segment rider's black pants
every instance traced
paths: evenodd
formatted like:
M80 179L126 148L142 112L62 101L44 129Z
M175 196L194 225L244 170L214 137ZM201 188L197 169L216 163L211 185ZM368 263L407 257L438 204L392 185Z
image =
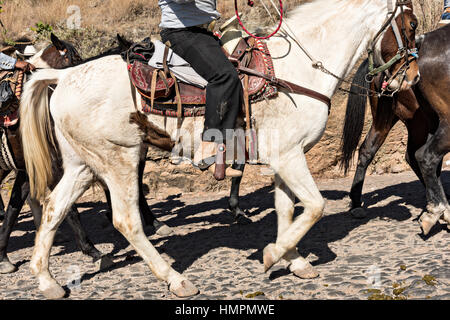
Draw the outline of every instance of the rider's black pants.
M235 123L242 104L242 99L243 91L241 82L234 67L222 51L220 41L211 33L202 28L194 27L189 28L171 29L163 29L161 32L162 41L165 43L170 40L171 49L177 54L187 61L208 83L206 93L205 130L203 136L203 141L210 141L223 142L215 137L211 137L206 130L211 129L216 129L221 131L224 140L226 129L235 129Z

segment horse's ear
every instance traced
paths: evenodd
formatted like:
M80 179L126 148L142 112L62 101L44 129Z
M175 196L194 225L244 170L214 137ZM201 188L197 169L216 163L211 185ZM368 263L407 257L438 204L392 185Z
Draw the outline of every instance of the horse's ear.
M62 51L66 48L64 44L57 36L52 33L51 34L51 41L54 46L60 51Z
M125 49L129 49L132 44L132 43L123 38L120 34L117 34L117 39L119 43L119 46Z

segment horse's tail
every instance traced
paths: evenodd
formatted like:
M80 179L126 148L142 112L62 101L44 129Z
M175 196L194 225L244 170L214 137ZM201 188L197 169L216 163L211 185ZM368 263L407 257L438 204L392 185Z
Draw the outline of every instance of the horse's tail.
M342 156L340 162L341 169L343 168L345 173L347 173L350 166L350 163L358 146L362 133L364 125L366 105L367 103L367 93L369 88L369 84L366 80L366 75L368 72L368 60L366 59L359 67L356 74L353 79L350 91L356 94L350 94L347 103L344 128L341 140L341 148Z
M20 130L26 167L30 182L30 191L32 196L38 199L42 197L45 193L47 185L52 181L52 157L51 148L55 146L52 132L50 115L48 101L48 87L53 84L57 84L61 76L62 70L44 69L33 75L29 81L25 84L20 106Z

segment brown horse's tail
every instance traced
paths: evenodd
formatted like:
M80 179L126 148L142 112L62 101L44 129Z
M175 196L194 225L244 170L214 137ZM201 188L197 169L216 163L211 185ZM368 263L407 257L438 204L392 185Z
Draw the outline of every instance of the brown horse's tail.
M51 126L51 121L48 103L48 85L57 84L64 70L45 69L34 74L31 79L25 84L20 106L20 130L25 161L26 167L30 182L30 190L32 197L39 199L45 195L46 188L52 179L52 167L51 163L52 157L51 148L55 147Z
M366 80L366 76L368 72L368 60L366 59L359 67L356 74L353 79L350 91L355 94L350 94L348 99L343 132L341 140L341 148L342 156L340 162L341 169L343 168L345 173L347 173L355 152L357 148L363 131L367 99L367 93L370 85Z

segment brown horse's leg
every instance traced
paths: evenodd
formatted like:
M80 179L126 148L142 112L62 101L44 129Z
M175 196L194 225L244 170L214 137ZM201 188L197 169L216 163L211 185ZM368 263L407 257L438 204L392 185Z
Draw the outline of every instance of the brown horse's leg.
M417 86L414 90L414 92L417 102L420 106L415 113L412 119L405 122L408 132L408 146L406 156L406 160L423 184L425 185L419 165L415 156L415 154L419 148L423 146L435 133L439 125L439 118L437 113L433 109L428 99L424 97L421 86ZM436 173L439 178L443 167L440 163L437 168Z
M405 157L407 162L415 173L421 182L425 185L422 173L421 173L419 165L415 156L418 149L425 145L428 139L433 135L437 125L433 123L432 115L424 110L424 106L416 111L413 118L405 122L406 127L408 132L408 136L407 149ZM436 173L439 178L441 171L441 165L438 165Z
M0 194L0 221L4 220L6 212L5 211L5 206L2 198ZM2 182L11 171L12 170L0 170L0 183Z
M143 187L143 179L144 171L146 163L145 160L141 160L139 164L139 205L140 211L146 225L151 225L155 228L155 233L161 236L168 236L174 233L173 232L172 228L165 224L165 223L158 220L150 209L146 200Z
M230 196L228 201L229 205L229 209L232 213L235 221L239 224L243 225L251 223L251 221L248 217L245 211L242 210L239 205L239 193L240 185L242 180L242 176L232 178ZM232 168L239 171L244 172L245 164L233 164Z
M415 155L422 173L426 188L426 194L428 203L427 208L428 212L423 215L420 222L424 234L427 235L431 229L443 214L446 219L449 219L449 205L441 181L437 176L436 172L439 165L442 161L444 155L450 151L450 130L447 120L440 122L438 129L432 138L422 147L417 151Z
M16 271L17 269L9 260L7 256L7 248L9 239L14 225L26 199L29 193L29 190L27 182L27 174L23 171L18 171L16 177L11 195L11 198L8 207L6 217L0 229L0 273L11 273Z
M366 215L362 208L362 190L367 169L379 149L383 144L390 131L395 124L399 120L397 116L392 113L392 99L380 99L377 101L372 101L372 111L373 123L364 141L359 150L358 163L352 186L350 193L351 205L351 213L358 218L364 218Z

